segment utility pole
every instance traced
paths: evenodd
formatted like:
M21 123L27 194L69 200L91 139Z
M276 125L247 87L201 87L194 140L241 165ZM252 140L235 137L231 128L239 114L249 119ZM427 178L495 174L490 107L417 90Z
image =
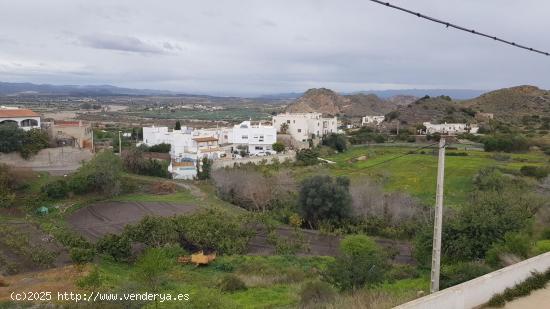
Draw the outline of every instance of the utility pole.
M121 147L122 149L121 140L121 132L123 131L118 131L119 143L119 156L121 156Z
M433 244L432 259L430 292L433 293L439 291L440 268L441 250L442 226L443 205L444 183L445 153L445 139L441 137L439 144L438 171L437 173L436 202L434 216L434 225Z

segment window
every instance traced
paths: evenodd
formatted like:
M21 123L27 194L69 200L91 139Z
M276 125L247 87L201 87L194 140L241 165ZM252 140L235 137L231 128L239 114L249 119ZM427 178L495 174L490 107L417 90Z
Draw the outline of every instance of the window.
M287 120L287 123L290 124L292 122L289 120Z
M297 131L298 133L302 133L300 132L303 130L299 129Z
M263 150L264 149L263 146L255 146L255 150Z
M246 135L242 135L242 139L248 139L248 136Z

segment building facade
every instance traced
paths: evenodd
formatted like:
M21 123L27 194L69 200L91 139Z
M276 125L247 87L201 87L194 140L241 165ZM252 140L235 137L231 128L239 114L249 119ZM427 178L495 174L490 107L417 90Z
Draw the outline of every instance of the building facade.
M470 133L474 134L478 133L479 127L473 124L457 123L432 124L429 122L425 122L422 124L426 127L425 134L433 134L435 133L452 135L466 133Z
M40 115L28 109L22 109L15 107L10 107L0 106L0 124L8 124L10 123L15 124L19 127L24 130L30 130L34 128L41 128L41 120Z
M378 126L379 125L385 120L385 116L381 115L375 116L370 116L366 115L368 116L362 117L362 126L369 125L374 125Z
M78 148L93 150L93 133L91 124L80 121L55 121L46 128L51 139L56 141L59 146L71 145Z
M277 131L275 127L270 125L264 125L260 122L255 123L251 121L245 121L233 127L230 143L234 145L234 147L239 145L247 147L249 155L256 155L262 153L270 154L274 153L272 146L277 140Z
M332 133L337 133L338 129L337 117L326 118L328 117L323 117L321 113L287 113L274 116L272 120L273 126L280 132L284 132L283 128L286 127L286 133L290 134L296 141L304 142L313 137L320 137Z

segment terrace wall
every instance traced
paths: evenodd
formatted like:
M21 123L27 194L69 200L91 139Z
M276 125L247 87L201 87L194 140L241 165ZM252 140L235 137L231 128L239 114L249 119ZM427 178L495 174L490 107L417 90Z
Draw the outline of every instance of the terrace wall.
M219 169L228 167L231 168L242 164L246 164L250 163L255 164L261 164L265 160L267 164L272 164L274 159L278 159L280 163L287 161L295 162L296 157L294 152L289 152L285 153L261 157L249 157L238 159L218 159L213 161L212 169Z

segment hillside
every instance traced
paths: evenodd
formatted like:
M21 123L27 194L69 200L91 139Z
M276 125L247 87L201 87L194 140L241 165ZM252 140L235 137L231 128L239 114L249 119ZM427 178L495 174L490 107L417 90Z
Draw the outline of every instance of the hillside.
M526 115L550 116L550 92L533 86L519 86L490 92L482 95L474 99L463 101L462 105L477 111L494 113L496 119L511 120L518 119Z
M447 97L439 96L441 97L429 98L422 98L406 106L401 106L396 109L397 117L401 122L409 124L419 124L425 122L443 123L444 122L469 122L473 120L474 112L465 108L460 102L454 101Z
M335 115L339 114L351 117L361 117L370 114L386 114L401 105L406 105L414 101L417 98L410 96L395 96L384 100L373 94L340 95L330 89L322 88L317 89L310 89L302 96L291 104L286 109L287 112L319 112L330 115Z

